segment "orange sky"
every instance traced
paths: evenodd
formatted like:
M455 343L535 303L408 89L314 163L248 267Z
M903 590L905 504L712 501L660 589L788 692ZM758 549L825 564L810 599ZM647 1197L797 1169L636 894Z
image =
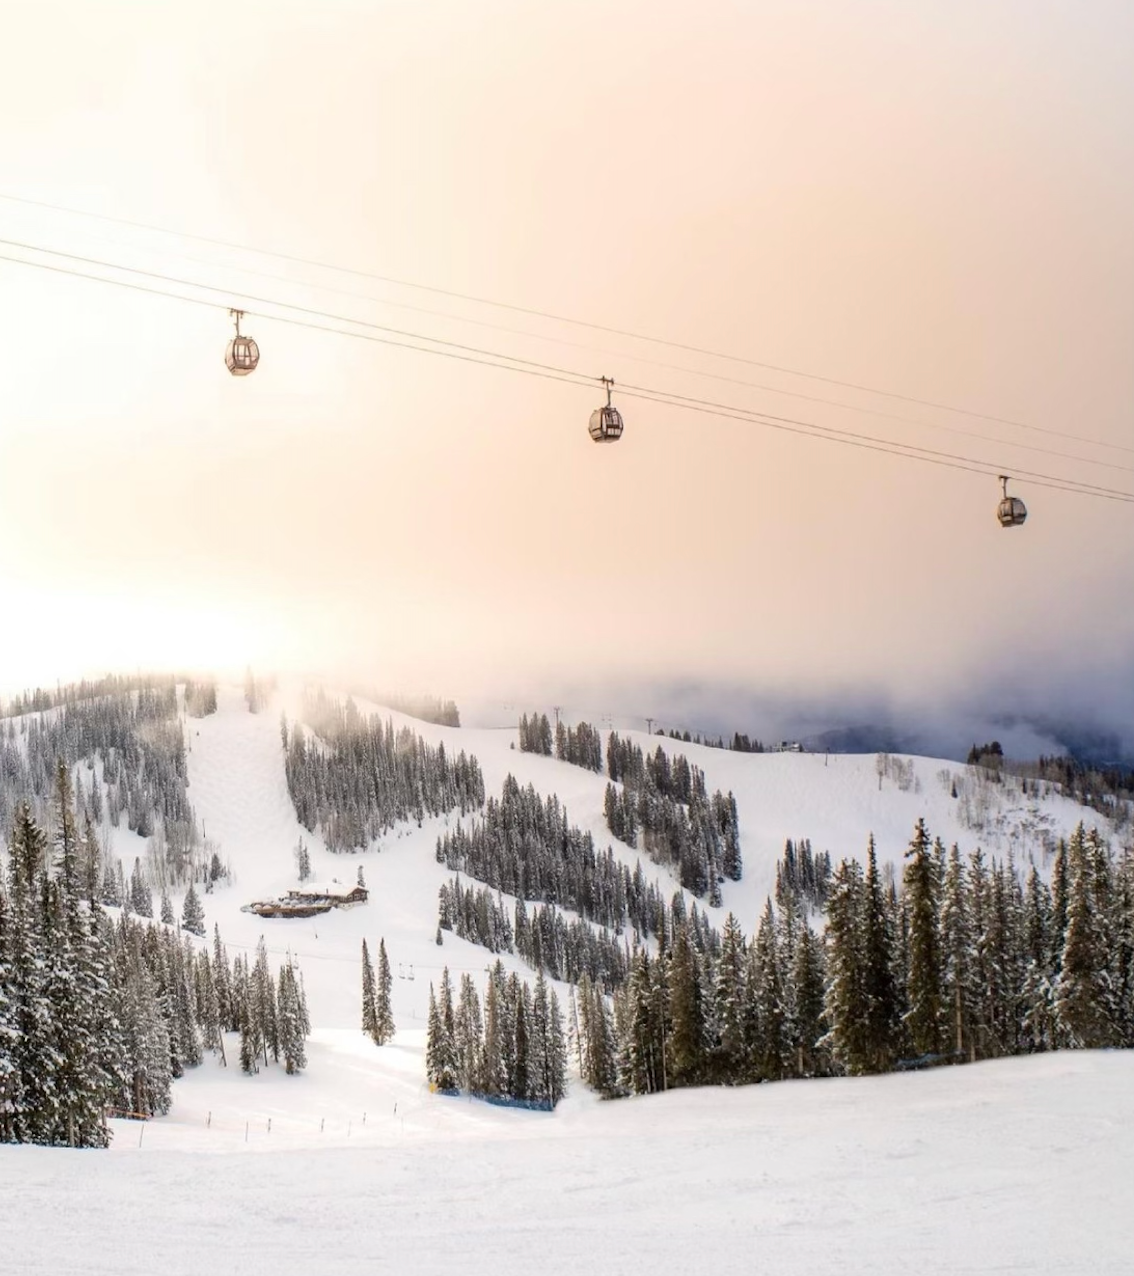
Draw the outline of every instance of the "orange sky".
M1134 76L1134 8L1125 3L802 3L362 3L4 3L0 3L0 190L482 296L1005 417L1115 445L1109 449L379 284L0 201L0 235L258 294L642 384L1134 492ZM137 664L349 665L371 679L439 690L545 685L586 676L724 678L769 689L866 686L943 694L1002 669L1109 669L1129 662L1134 509L1017 484L1032 514L1022 531L999 531L993 480L624 399L627 435L616 447L595 448L584 427L600 393L249 318L264 360L252 378L230 379L220 362L230 325L224 313L0 263L0 688ZM910 417L900 422L639 362L644 358ZM315 281L453 315L451 320L312 289ZM234 272L238 264L289 277L270 281ZM500 333L456 318L476 318L532 334Z

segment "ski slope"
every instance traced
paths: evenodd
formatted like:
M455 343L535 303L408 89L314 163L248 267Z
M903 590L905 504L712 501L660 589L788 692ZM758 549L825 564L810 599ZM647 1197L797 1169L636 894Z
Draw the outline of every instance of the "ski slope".
M1134 1058L1118 1053L1035 1057L916 1075L687 1091L603 1105L575 1082L555 1114L528 1113L432 1095L424 1085L424 1030L429 991L444 966L482 978L492 955L448 933L436 944L437 888L452 876L432 853L445 817L398 829L363 854L334 855L297 823L285 784L279 713L296 720L301 687L285 688L264 712L249 714L238 687L221 687L217 714L186 721L191 799L205 834L235 871L232 882L204 897L208 932L217 923L230 952L253 949L262 934L276 965L292 952L302 969L314 1029L306 1073L290 1078L275 1066L251 1078L210 1058L175 1084L172 1112L145 1125L117 1122L109 1155L0 1147L0 1199L5 1203L6 1269L21 1273L199 1271L224 1267L250 1274L470 1271L596 1271L837 1272L1129 1272L1129 1186L1124 1134L1134 1117ZM682 752L705 771L708 786L736 793L745 879L724 885L724 905L752 932L787 837L810 837L814 850L860 857L873 831L881 860L898 865L919 815L944 842L1043 863L1045 841L1097 816L1056 795L1024 801L1014 790L990 798L981 834L968 827L940 772L965 769L934 759L903 760L906 787L877 773L875 757L737 754L629 733L637 744ZM601 809L606 777L517 750L515 731L442 728L391 713L430 741L477 755L490 796L509 774L563 800L573 821L609 844ZM310 847L313 877L352 883L361 864L371 896L365 905L308 919L264 919L240 909L298 884L293 849L301 835ZM394 1043L378 1050L360 1031L360 945L365 936L374 952L384 937L393 973ZM116 830L111 849L132 859L142 840ZM642 856L643 872L674 890L673 880ZM66 1201L67 1228L53 1226L61 1199ZM521 960L504 956L505 967L532 975ZM632 867L638 852L615 848Z
M365 936L373 950L384 936L394 975L393 1009L400 1032L424 1027L430 981L439 978L442 967L482 975L491 954L448 933L441 949L434 944L438 888L453 875L433 859L437 835L458 817L443 817L401 827L363 854L332 854L297 822L286 788L280 727L281 711L293 722L300 717L301 687L285 688L262 713L248 714L239 687L220 687L217 714L187 721L191 801L206 834L232 866L236 881L204 898L209 932L216 921L231 950L253 947L261 934L277 959L292 951L303 971L313 1023L318 1029L356 1030L360 1017L359 949ZM913 784L905 791L887 777L879 784L875 755L741 754L623 732L645 749L661 744L671 753L683 752L706 773L707 787L736 793L745 871L741 882L722 884L723 908L709 911L719 926L730 909L751 934L770 891L785 839L810 837L814 851L828 850L836 864L843 856L864 856L868 834L874 833L881 862L899 865L918 816L924 816L932 833L966 852L979 845L1002 857L1013 847L1019 862L1044 862L1042 836L1068 835L1080 819L1098 824L1098 815L1054 794L1040 801L1008 794L980 836L958 819L958 802L937 775L966 771L953 762L912 758ZM599 848L613 844L620 858L672 892L678 884L645 856L611 839L602 812L607 777L551 759L518 751L516 730L450 728L424 723L359 699L360 711L380 713L435 744L476 754L484 775L486 795L498 795L509 772L546 795L559 794L572 822L592 833ZM361 864L371 897L366 905L309 919L265 919L239 911L248 902L282 893L298 884L293 849L301 836L309 844L314 878L352 883ZM507 968L530 973L522 961L503 957Z
M1007 1060L915 1075L786 1083L733 1090L701 1089L601 1104L570 1097L551 1115L495 1110L459 1100L434 1100L435 1118L402 1128L392 1119L363 1137L277 1146L272 1135L181 1138L175 1121L119 1126L109 1154L0 1147L0 1199L4 1204L5 1270L25 1276L189 1276L218 1271L253 1276L373 1276L374 1272L440 1274L622 1273L806 1276L905 1276L909 1273L1028 1273L1032 1276L1128 1276L1134 1235L1127 1133L1134 1121L1134 1068L1127 1054L1088 1052ZM453 1112L481 1108L482 1119L457 1125Z

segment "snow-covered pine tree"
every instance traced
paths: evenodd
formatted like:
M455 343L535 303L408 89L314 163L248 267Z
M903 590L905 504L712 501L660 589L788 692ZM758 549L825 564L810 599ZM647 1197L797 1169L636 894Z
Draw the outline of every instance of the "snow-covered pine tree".
M825 936L827 979L824 1002L824 1016L829 1028L825 1042L837 1063L852 1076L869 1072L871 1060L867 1030L869 1011L866 987L866 965L865 888L862 870L857 861L844 860L835 871L828 902Z
M458 1088L467 1093L477 1093L482 1070L483 1026L479 998L471 975L466 973L461 976L459 997L454 1016L454 1051Z
M721 950L716 966L714 997L714 1018L717 1030L717 1042L715 1054L715 1071L718 1079L727 1084L734 1084L745 1076L748 1063L748 1054L746 945L738 921L730 911L721 934Z
M906 854L906 864L903 877L910 926L906 1022L914 1051L919 1057L940 1054L943 1042L942 965L939 924L938 873L933 847L924 820L919 819Z
M192 934L202 937L205 935L205 918L203 906L192 882L190 881L183 903L181 924L183 928Z
M752 995L755 1001L758 1035L755 1041L754 1064L759 1075L766 1080L777 1080L787 1075L790 1065L790 1053L786 1017L786 977L781 965L777 941L777 927L771 901L769 897L759 924L752 950Z
M788 975L792 1010L792 1030L790 1040L795 1076L802 1077L826 1075L829 1069L829 1052L818 1043L823 1035L824 995L823 947L805 920L798 934Z
M153 899L152 893L145 880L140 861L136 856L130 884L130 903L132 911L140 917L152 918L154 914Z
M567 1075L567 1048L560 1005L555 990L551 988L548 995L549 1005L547 1043L546 1080L546 1096L553 1108L566 1093Z
M890 1069L896 1056L900 1013L898 995L894 979L894 947L896 942L878 870L875 843L872 833L868 841L866 874L863 885L864 961L865 994L868 1020L865 1029L870 1072L883 1072Z
M279 1061L280 1047L276 1006L276 992L267 956L265 941L261 936L257 946L256 960L251 979L252 1014L258 1026L258 1031L265 1067L269 1061L268 1056L270 1051L273 1061Z
M46 859L47 840L25 801L18 807L9 846L9 876L8 961L14 991L16 1043L10 1077L10 1090L14 1097L10 1123L16 1142L50 1142L58 1098L56 1086L55 1014L49 998L47 972L41 957L44 951L44 923L37 896Z
M380 938L377 971L375 987L375 1028L374 1039L378 1045L384 1045L393 1039L396 1030L392 1010L391 998L392 988L392 976L383 938Z
M304 1069L307 1064L305 1045L304 1016L301 1008L299 987L294 968L290 961L280 969L277 991L277 1019L281 1053L283 1057L286 1074L292 1075Z
M691 941L688 926L683 923L678 926L667 970L669 985L669 1001L672 1029L668 1045L668 1070L670 1083L675 1086L694 1085L704 1076L706 1064L706 1030L700 967L697 955ZM590 1083L598 1088L596 1081Z
M1081 823L1072 835L1068 850L1069 886L1066 935L1055 993L1055 1012L1062 1043L1075 1047L1095 1048L1115 1044L1115 1004L1109 976L1109 954L1107 950L1104 918L1111 901L1099 897L1101 869Z
M506 1081L503 1046L502 1004L504 977L502 965L498 959L490 973L485 993L484 1010L484 1044L481 1060L481 1069L478 1085L479 1092L491 1097L502 1094Z
M362 1031L379 1045L378 1037L374 971L369 953L367 941L363 937L362 944L362 997L361 1020Z

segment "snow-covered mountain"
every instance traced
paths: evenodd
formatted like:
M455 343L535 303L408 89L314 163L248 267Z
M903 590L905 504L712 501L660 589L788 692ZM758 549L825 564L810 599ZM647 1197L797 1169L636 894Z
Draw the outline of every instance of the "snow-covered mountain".
M473 1270L519 1271L538 1255L551 1269L634 1270L638 1245L670 1255L662 1270L682 1270L710 1256L719 1271L749 1271L756 1259L775 1271L903 1271L914 1258L924 1270L975 1270L1025 1254L1029 1270L1077 1270L1066 1234L1076 1211L1048 1189L1034 1154L1062 1148L1064 1181L1089 1184L1100 1237L1089 1270L1122 1271L1115 1228L1116 1129L1133 1116L1130 1059L1089 1054L1012 1060L927 1075L790 1083L739 1090L693 1090L603 1105L576 1080L554 1115L517 1111L431 1094L424 1081L424 1041L429 992L445 967L483 982L491 954L449 932L436 944L438 889L453 876L433 855L438 836L460 818L455 814L399 825L363 853L333 854L297 820L285 777L280 718L302 719L302 686L284 687L252 714L239 687L220 686L217 713L180 719L188 752L189 798L206 837L233 872L204 898L208 931L217 923L230 951L252 951L262 935L276 964L293 954L302 970L313 1026L307 1071L294 1077L273 1068L253 1080L210 1059L176 1083L170 1115L141 1126L117 1121L114 1153L95 1170L98 1194L136 1198L143 1216L168 1221L182 1251L169 1270L199 1270L188 1256L224 1255L267 1272L362 1269L364 1257L397 1270L444 1271L463 1254ZM741 754L623 731L639 746L684 754L738 804L744 873L709 914L719 927L730 910L752 932L787 838L807 838L816 852L861 857L872 833L882 862L899 865L919 816L942 841L1048 869L1054 843L1083 821L1110 833L1098 816L1049 789L1033 790L939 759L871 755ZM518 749L515 729L462 729L426 723L356 700L453 754L462 749L478 758L488 796L498 796L507 774L565 803L571 821L671 893L678 884L644 854L611 840L602 809L607 776ZM304 839L315 879L353 884L361 866L369 894L366 904L306 918L264 918L244 908L298 887L294 847ZM396 1040L380 1050L361 1033L360 946L384 941L392 967ZM70 1183L66 1153L0 1147L0 1191L30 1173ZM155 1239L139 1232L113 1259L115 1272L147 1270ZM20 1231L17 1266L21 1271L64 1270L63 1252L46 1247L41 1265ZM146 848L138 835L106 824L108 850L130 862ZM197 1153L280 1152L272 1161L197 1161ZM17 1204L33 1219L46 1208L35 1192L22 1189ZM532 975L520 958L504 954L506 968ZM985 1221L973 1231L953 1220L958 1213ZM500 1225L519 1249L500 1251ZM95 1210L78 1225L93 1235ZM1032 1226L1042 1213L1050 1236Z

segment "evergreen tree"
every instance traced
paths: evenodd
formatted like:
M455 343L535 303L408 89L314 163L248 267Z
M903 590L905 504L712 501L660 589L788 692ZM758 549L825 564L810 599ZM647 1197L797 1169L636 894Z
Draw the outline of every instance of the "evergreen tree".
M504 1023L502 1019L501 1006L503 995L503 968L498 959L490 975L486 990L484 1008L484 1045L481 1061L481 1072L478 1084L479 1091L489 1097L500 1095L505 1090L506 1078L503 1044Z
M1081 823L1072 836L1068 853L1069 887L1066 934L1055 994L1055 1013L1059 1029L1065 1042L1076 1047L1099 1047L1114 1044L1115 1006L1108 968L1109 960L1103 920L1110 901L1098 896L1099 868Z
M827 1071L827 1052L818 1044L823 1035L824 993L823 948L805 921L801 928L794 948L789 974L789 984L792 1008L792 1031L789 1039L794 1061L795 1075L801 1077L825 1075Z
M743 1078L747 1064L749 1037L746 1012L746 951L743 935L736 918L729 912L721 936L721 952L717 963L714 996L714 1018L717 1030L716 1057L716 1072L721 1080L733 1083Z
M190 933L201 937L205 936L205 919L203 907L191 881L183 901L182 918L182 927Z
M972 966L975 940L972 930L967 885L959 849L955 843L951 850L945 877L941 916L941 935L943 966L943 1008L950 1026L947 1035L955 1055L973 1057L975 1052L974 1026L974 1006Z
M292 1075L304 1069L307 1064L305 1044L305 1012L302 1006L299 987L294 969L290 963L281 968L278 983L278 993L277 1018L281 1052L283 1056L286 1074Z
M440 1090L452 1090L457 1088L457 1064L454 1034L455 1027L451 984L448 967L443 970L440 998L435 998L431 984L430 1008L427 1028L426 1061L427 1076L434 1087Z
M909 964L907 990L909 1006L906 1017L913 1050L921 1057L940 1053L943 1044L942 966L938 914L938 869L924 820L919 819L906 856L904 883L909 915Z
M844 860L835 872L827 910L826 943L828 978L824 1001L824 1015L829 1028L825 1042L837 1062L852 1076L870 1071L872 1056L867 1029L869 1014L866 973L866 928L863 922L865 886L861 868L857 862Z
M480 1003L471 975L466 973L461 976L459 999L454 1013L454 1038L453 1043L458 1088L467 1093L473 1093L478 1090L482 1071L483 1026Z
M867 1016L865 1032L870 1072L884 1072L891 1067L896 1054L899 1017L898 997L894 979L893 956L895 940L878 870L874 838L872 834L868 839L867 867L864 883L863 905L865 930L864 969L864 988Z
M362 941L362 1031L379 1045L378 1034L375 981L374 970L369 954L367 942L365 937Z
M669 1003L672 1022L672 1032L669 1043L668 1068L672 1085L693 1085L700 1080L705 1070L706 1030L700 967L687 925L682 924L678 927L667 971L669 982Z
M752 949L752 994L755 1004L755 1019L758 1029L754 1042L756 1071L765 1080L778 1080L789 1071L790 1045L788 1038L786 976L781 967L777 941L776 926L771 900L767 899Z
M377 978L375 988L375 1026L374 1039L378 1045L384 1045L393 1039L396 1030L391 1006L392 977L383 937L379 947Z

